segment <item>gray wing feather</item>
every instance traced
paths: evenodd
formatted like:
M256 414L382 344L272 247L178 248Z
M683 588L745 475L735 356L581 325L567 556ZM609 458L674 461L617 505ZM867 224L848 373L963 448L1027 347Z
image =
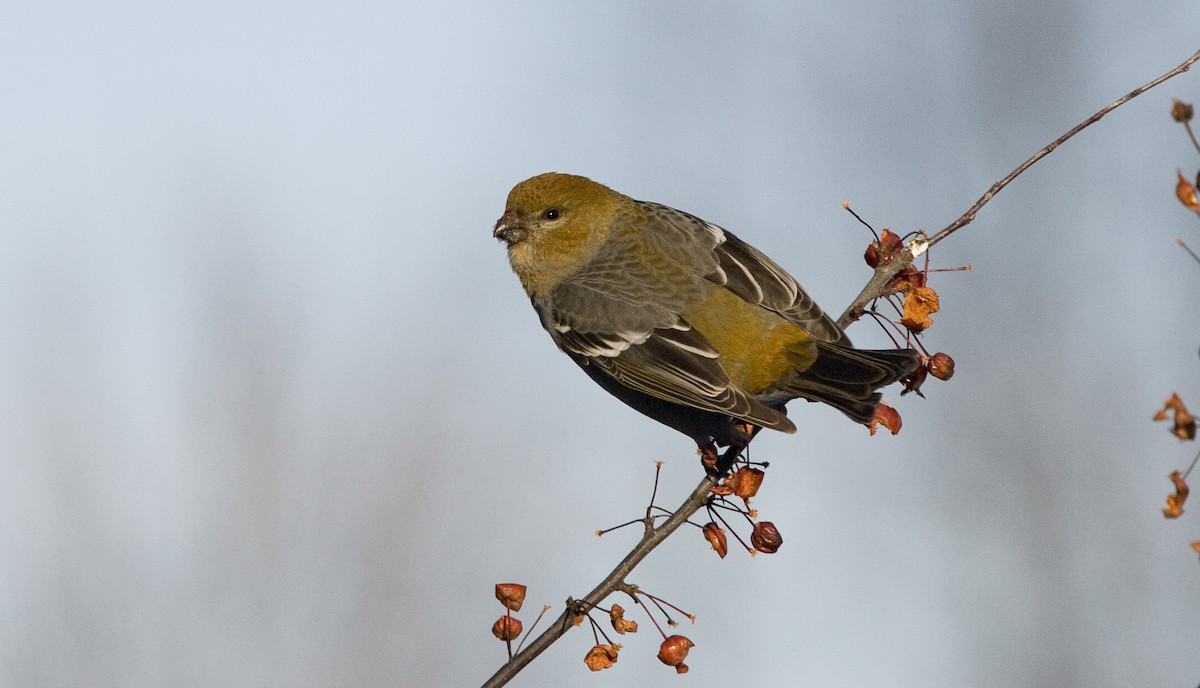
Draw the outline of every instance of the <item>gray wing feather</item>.
M709 268L702 274L711 282L723 286L744 300L776 312L786 319L802 327L816 338L825 341L849 344L843 332L817 305L789 273L765 255L727 230L687 213L654 203L644 203L653 209L665 236L675 239L681 247L687 247L689 253L702 253L715 259L710 263L702 263ZM682 240L687 235L691 240Z
M594 365L625 386L666 401L744 419L756 424L789 432L794 431L794 425L782 414L754 399L732 384L718 361L720 355L702 336L678 318L672 327L653 329L647 332L628 331L602 334L578 331L561 324L550 330L557 345L581 365Z

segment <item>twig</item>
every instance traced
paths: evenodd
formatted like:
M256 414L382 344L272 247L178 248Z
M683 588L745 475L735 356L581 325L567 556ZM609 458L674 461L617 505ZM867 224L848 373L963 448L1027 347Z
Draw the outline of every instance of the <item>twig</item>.
M707 475L677 510L661 525L656 527L648 509L644 535L629 553L586 597L579 601L568 600L567 608L551 626L504 665L482 687L495 688L504 685L573 626L572 620L577 608L595 608L609 595L626 587L625 577L652 551L706 503L717 478ZM1170 78L1186 71L1200 59L1199 50L1181 65L1140 87L1102 109L1035 154L990 188L967 212L927 241L914 241L908 250L897 252L893 261L878 267L866 286L838 320L838 325L844 328L862 316L867 304L885 293L886 286L898 272L931 246L974 220L977 212L997 193L1026 169L1083 129L1099 120L1109 112L1142 93Z
M934 245L955 231L973 221L978 210L1003 188L1033 164L1084 129L1100 120L1108 113L1144 92L1177 75L1187 71L1191 65L1200 59L1200 50L1177 67L1130 92L1106 106L1052 142L1025 161L1004 178L994 184L975 204L956 220L931 238L929 244Z
M645 557L707 502L711 489L718 482L716 477L706 476L669 519L656 528L648 518L646 532L630 552L588 595L578 602L569 602L567 607L557 620L528 646L500 668L482 687L493 688L504 685L529 663L571 628L576 606L594 607L599 605L607 596L623 587L625 578Z
M1001 190L1032 165L1053 151L1060 145L1084 129L1102 119L1105 115L1146 91L1173 77L1185 72L1200 59L1199 50L1180 65L1110 103L1027 159L1006 176L991 186L973 205L956 220L935 234L925 244L915 243L912 250L898 252L891 263L878 266L872 278L838 320L838 325L844 328L858 320L870 302L886 293L886 286L896 274L916 257L951 234L974 221L979 210Z
M1199 461L1200 463L1200 452L1198 452L1191 463L1185 471L1183 472L1182 477L1185 481L1187 479L1191 472L1196 466Z
M1175 241L1177 245L1184 249L1193 259L1200 263L1200 255L1197 255L1182 239L1177 237Z
M1189 122L1185 120L1182 122L1189 137L1195 148L1200 152L1200 141L1198 141L1191 127Z

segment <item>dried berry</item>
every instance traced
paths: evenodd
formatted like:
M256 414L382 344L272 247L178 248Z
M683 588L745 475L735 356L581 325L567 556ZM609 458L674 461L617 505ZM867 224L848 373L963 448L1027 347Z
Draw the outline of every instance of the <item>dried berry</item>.
M492 628L493 635L498 639L504 641L510 641L517 638L522 631L522 625L520 621L514 617L505 615L499 618L494 624Z
M926 287L916 287L906 292L900 324L913 332L922 332L933 324L930 315L938 311L940 307L938 295L933 289Z
M917 288L925 287L927 283L927 274L908 264L889 281L889 289L893 292L897 292L906 293Z
M1174 421L1171 432L1182 441L1195 439L1197 427L1197 422L1177 394L1173 393L1166 401L1163 407L1154 415L1153 420L1158 421L1166 420L1173 415Z
M948 355L939 351L933 355L929 360L927 364L929 370L929 374L940 380L948 380L954 375L954 360Z
M714 522L710 522L703 527L703 534L720 558L724 558L727 554L727 540L725 532L721 529Z
M884 228L881 233L879 240L869 244L864 254L864 260L870 267L874 268L881 264L885 265L890 263L894 258L895 254L903 245L899 236Z
M663 663L676 668L677 673L685 673L689 670L684 662L690 649L694 647L694 643L684 636L678 635L673 635L666 638L661 645L657 656Z
M1198 198L1196 185L1183 176L1181 171L1177 169L1177 181L1176 194L1179 200L1190 210L1194 212L1200 212L1200 198Z
M748 502L751 498L755 496L763 481L765 474L762 470L748 466L742 466L733 476L732 484L733 494Z
M594 672L609 668L615 664L618 658L618 653L621 648L621 644L614 644L610 645L594 645L584 658L585 663L590 670Z
M1163 511L1165 517L1170 519L1177 518L1183 513L1183 506L1187 499L1190 491L1189 487L1179 471L1174 471L1169 476L1175 487L1175 493L1167 496L1166 501L1167 504Z
M777 552L783 541L781 535L772 522L766 521L762 521L755 524L751 536L751 543L757 551L767 554L771 554Z
M509 583L495 585L495 597L507 608L513 611L520 611L526 594L526 586L521 584Z
M714 485L709 491L714 495L723 497L725 496L729 496L733 494L733 487L730 485L722 483L723 484Z
M871 435L875 435L878 425L882 425L888 429L892 435L897 435L902 426L902 419L898 411L881 401L877 405L875 409L875 418L867 425Z
M1173 103L1171 111L1171 115L1175 122L1184 123L1190 121L1193 116L1193 108L1192 104L1183 102L1177 99L1172 99Z
M624 619L624 610L619 604L614 604L609 612L610 620L615 631L620 634L625 634L626 632L633 633L638 630L638 625L636 622Z

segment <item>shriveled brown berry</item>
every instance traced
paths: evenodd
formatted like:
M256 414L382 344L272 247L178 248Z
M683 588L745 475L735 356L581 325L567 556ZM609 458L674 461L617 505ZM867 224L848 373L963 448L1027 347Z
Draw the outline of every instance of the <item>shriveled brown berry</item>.
M769 554L777 552L783 541L781 535L772 522L766 521L762 521L755 524L751 536L751 543L756 550L765 554Z
M1193 116L1193 106L1189 103L1183 102L1177 99L1172 99L1173 103L1171 111L1171 115L1175 122L1184 123L1190 121Z
M933 325L930 315L939 311L940 307L938 294L930 287L917 287L907 291L905 296L900 324L915 333L919 333Z
M878 425L882 425L888 429L892 435L897 435L902 426L902 419L898 411L884 402L880 401L876 406L874 419L867 425L871 435L876 433Z
M1195 440L1197 429L1197 422L1195 417L1190 413L1182 400L1177 394L1173 393L1164 404L1163 408L1155 414L1154 421L1166 420L1173 414L1174 422L1171 432L1182 441Z
M943 352L937 352L929 359L928 364L929 374L938 379L943 381L948 380L953 376L955 364L953 358Z
M881 233L878 241L871 242L864 253L864 260L870 267L874 268L881 264L885 265L890 263L894 258L895 253L904 245L899 236L885 228Z
M513 611L520 611L526 594L526 586L521 584L509 583L496 584L495 589L496 598L507 608Z
M594 672L609 668L615 664L618 658L618 653L621 648L621 644L614 644L610 645L594 645L584 658L585 663L590 670Z
M665 664L676 667L678 673L686 673L687 669L683 663L690 649L694 647L694 643L686 637L681 635L671 635L662 642L657 657Z
M520 621L514 617L505 615L499 618L494 624L492 628L493 635L498 639L504 641L510 641L519 637L522 631L522 625Z
M747 501L755 496L763 481L765 474L762 470L748 466L743 466L733 475L733 494Z
M610 620L615 631L620 634L625 634L626 632L635 633L638 629L638 623L624 618L624 610L619 604L614 604L609 612Z
M1181 171L1177 171L1178 176L1177 181L1176 193L1179 200L1190 210L1194 212L1200 212L1200 198L1198 198L1197 187L1190 180L1183 176Z
M726 484L714 485L710 490L713 495L720 496L729 496L733 494L733 486Z
M907 265L889 282L889 291L906 293L914 289L927 286L927 275L912 265Z
M727 540L726 535L722 529L714 522L710 522L703 527L703 534L720 558L724 558L727 554Z
M1190 489L1180 472L1177 470L1170 474L1170 478L1175 487L1176 492L1167 496L1166 500L1167 506L1163 509L1164 517L1171 519L1177 518L1183 514L1183 506L1189 495Z
M879 263L878 248L878 242L871 242L868 246L864 253L864 260L869 266L873 268L877 267Z

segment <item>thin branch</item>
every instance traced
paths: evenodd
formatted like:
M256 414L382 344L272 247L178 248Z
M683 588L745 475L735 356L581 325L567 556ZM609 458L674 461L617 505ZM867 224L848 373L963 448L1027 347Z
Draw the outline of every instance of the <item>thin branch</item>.
M656 528L648 518L646 533L624 559L586 596L578 602L568 600L567 607L557 620L528 646L500 668L482 687L493 688L504 685L529 663L573 626L572 621L576 606L597 607L608 595L622 589L625 584L624 579L653 550L707 502L712 488L718 482L716 477L706 476L669 519Z
M1200 141L1198 141L1191 127L1189 122L1185 120L1186 121L1182 122L1191 141L1199 153L1200 151Z
M994 184L976 203L954 222L934 235L930 240L929 245L934 245L955 231L973 221L978 210L996 194L1029 167L1063 143L1084 129L1102 119L1105 115L1146 91L1173 77L1185 72L1200 59L1200 50L1174 69L1137 88L1106 106L1052 142L1025 161L1004 178Z
M627 588L625 577L662 542L708 502L711 489L718 482L715 476L706 476L669 519L656 528L648 510L644 535L624 559L581 601L568 600L566 609L551 626L498 670L482 687L495 688L504 685L573 626L572 620L578 608L595 608L611 593ZM1031 157L994 185L969 209L954 222L926 241L919 239L911 243L908 250L897 252L890 263L879 266L866 286L838 320L839 327L846 327L861 316L870 302L887 293L886 287L894 276L928 248L974 220L976 214L992 197L1029 167L1083 129L1099 120L1109 112L1166 80L1186 71L1200 59L1199 51L1179 66L1106 106Z
M1183 472L1182 477L1185 481L1200 460L1200 452L1198 452L1187 469Z
M1193 259L1200 263L1200 255L1197 255L1182 239L1177 237L1175 241L1177 245L1184 249Z
M838 325L844 328L859 319L870 302L887 293L886 288L893 277L914 258L958 230L974 221L979 210L1001 190L1032 165L1053 151L1060 145L1087 127L1097 122L1110 112L1146 91L1173 77L1188 71L1193 64L1200 60L1199 50L1180 65L1110 103L1027 159L1006 176L991 186L973 205L956 220L935 234L926 243L914 242L911 250L898 252L891 263L878 266L872 278L838 320Z
M876 299L887 295L892 292L887 287L900 271L912 263L914 256L910 250L903 250L895 252L892 262L878 265L870 279L857 296L838 319L837 324L842 330L859 319L866 311L868 305Z

